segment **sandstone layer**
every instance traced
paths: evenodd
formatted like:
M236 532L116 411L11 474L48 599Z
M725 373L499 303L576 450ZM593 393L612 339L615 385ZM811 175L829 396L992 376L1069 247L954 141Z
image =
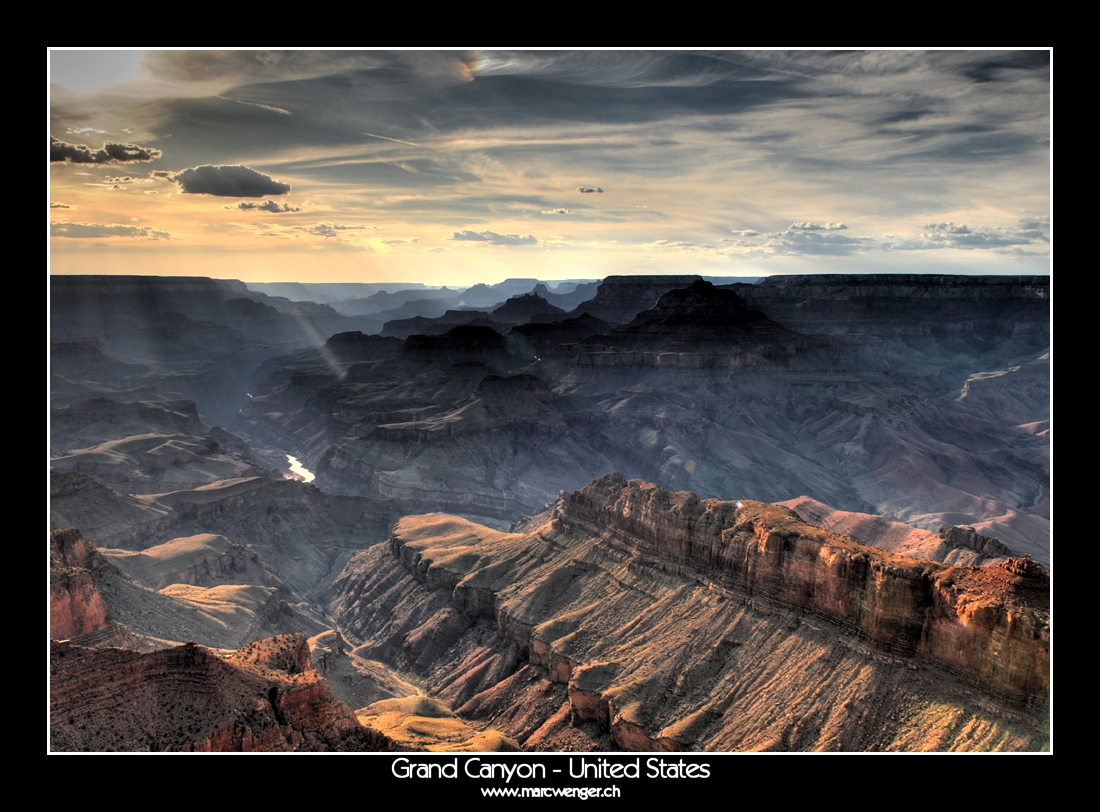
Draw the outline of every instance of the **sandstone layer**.
M330 594L330 609L360 653L421 674L429 688L464 717L497 728L531 749L1042 750L1049 683L1049 580L1034 563L1012 558L1004 566L960 568L902 558L805 524L787 509L762 503L703 500L614 475L560 500L551 522L528 534L499 533L449 516L408 517L397 525L388 551L377 548L352 558Z

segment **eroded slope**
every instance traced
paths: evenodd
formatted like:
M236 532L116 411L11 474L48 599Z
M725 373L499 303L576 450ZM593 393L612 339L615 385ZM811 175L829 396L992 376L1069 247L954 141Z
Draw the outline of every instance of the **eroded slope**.
M532 534L505 534L445 515L407 517L396 527L391 544L353 557L331 592L330 610L361 653L422 674L429 687L463 716L500 729L530 749L648 749L1041 750L1049 675L1048 580L1035 565L1016 558L1000 567L956 568L891 555L805 524L784 507L706 500L611 475L560 501L552 521Z

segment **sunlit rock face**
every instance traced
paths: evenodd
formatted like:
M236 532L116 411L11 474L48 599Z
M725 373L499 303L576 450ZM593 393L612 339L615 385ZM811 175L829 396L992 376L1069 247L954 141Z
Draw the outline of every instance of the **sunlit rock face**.
M1043 746L1043 715L1049 688L1049 579L1035 563L1020 558L984 568L954 568L891 554L806 524L786 508L755 502L709 500L611 474L562 499L534 533L502 533L449 515L406 517L396 527L389 546L352 557L328 594L328 607L361 653L419 673L459 714L491 725L528 747L582 749L1037 749ZM959 736L942 723L949 718L971 719L970 733Z

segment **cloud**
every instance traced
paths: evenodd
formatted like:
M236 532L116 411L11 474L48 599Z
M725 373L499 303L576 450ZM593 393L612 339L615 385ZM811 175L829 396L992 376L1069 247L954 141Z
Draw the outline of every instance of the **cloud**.
M551 215L555 214L562 215L569 215L575 213L569 209L561 208L545 210L544 209L541 213L545 215Z
M255 102L250 102L237 99L231 99L221 95L220 94L217 98L228 101L232 101L244 105L258 108L284 115L291 115L290 111L283 108L278 107Z
M300 212L304 209L299 206L291 206L286 203L278 203L269 199L262 203L246 202L243 201L236 204L228 205L224 206L225 209L233 209L245 211L255 210L276 213Z
M93 127L71 128L72 127L66 129L66 134L75 135L81 135L89 133L102 134L108 134L108 131L94 128Z
M384 66L390 60L385 52L340 51L276 50L245 51L241 50L205 51L145 51L141 58L142 71L147 75L175 82L218 82L231 86L255 82L259 83L310 78Z
M390 245L412 243L417 243L419 238L392 238L390 239L384 239L381 241L383 244Z
M244 166L221 166L204 165L183 170L167 177L174 182L180 184L184 193L191 194L206 194L215 196L255 198L288 193L291 189L290 184L279 182L266 175Z
M706 245L702 245L694 242L683 240L672 240L660 239L649 244L655 248L668 248L686 250L711 249L714 246Z
M821 224L802 222L794 223L784 231L767 234L767 238L761 247L765 253L791 255L807 254L814 255L848 255L877 247L876 241L870 238L852 237L837 233L848 228L842 224L829 223Z
M130 162L146 162L158 159L163 153L157 149L143 147L139 145L105 142L100 150L93 151L89 146L66 143L50 136L50 162L68 162L76 164L118 164Z
M73 207L70 205L58 202L50 202L50 209L69 209Z
M604 192L603 188L599 187L582 186L577 188L577 191L584 194L595 193L602 193Z
M137 178L130 176L122 176L118 177L108 177L104 178L104 183L118 185L140 183L138 184L153 183L152 179L148 178Z
M925 224L920 238L885 244L886 248L896 250L910 250L948 248L968 250L977 249L1010 249L1028 245L1047 245L1050 241L1045 220L1035 219L1023 219L1014 227L976 227L972 229L964 224L957 224L950 222Z
M367 227L363 225L348 225L328 223L319 223L312 226L305 227L303 226L296 227L295 230L316 236L328 238L339 236L341 232L359 230L365 230Z
M469 230L465 230L461 232L453 232L449 239L455 241L485 242L496 245L518 245L539 243L538 239L531 235L522 236L514 234L503 235L491 231L477 232Z
M846 230L847 226L842 223L823 223L823 224L808 222L797 222L790 225L789 230L814 231L823 231Z
M162 239L172 239L173 235L169 231L145 226L132 226L113 224L67 223L59 223L51 225L51 235L57 237L84 238L123 237L129 238L157 240Z

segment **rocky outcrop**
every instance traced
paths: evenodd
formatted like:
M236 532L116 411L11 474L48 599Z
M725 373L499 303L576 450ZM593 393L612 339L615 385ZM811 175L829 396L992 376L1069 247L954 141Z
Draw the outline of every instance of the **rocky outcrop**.
M756 285L733 286L750 303L789 328L808 334L901 336L1009 333L1044 344L1049 343L1049 312L1050 278L1046 276L959 276L924 274L809 275L771 276ZM843 318L836 318L837 308L842 308ZM806 307L807 302L819 303L819 307Z
M999 564L1009 557L1018 555L996 539L980 535L971 527L943 527L938 533L863 513L838 510L806 496L779 503L791 509L804 521L835 533L848 536L872 547L913 558L935 561L953 566L986 566ZM1049 556L1043 556L1043 562L1049 562Z
M50 649L50 724L52 749L62 751L283 751L306 750L393 750L393 745L383 734L361 727L348 707L334 699L324 679L309 666L309 648L303 635L285 635L256 643L227 658L194 643L145 654L115 649L92 649L56 642Z
M979 534L973 527L966 526L942 527L938 534L943 544L953 550L963 549L973 551L984 557L1009 557L1013 555L1012 551L997 539Z
M625 324L641 312L650 309L665 293L687 287L699 280L700 276L690 275L643 276L621 276L613 275L605 278L599 285L593 298L577 307L569 316L578 316L585 313L612 324Z
M88 448L104 442L140 434L185 435L196 437L206 434L206 430L200 421L196 404L188 400L155 402L149 401L119 402L103 398L96 398L78 402L65 407L50 409L51 448L55 453L76 448Z
M142 434L107 441L96 446L80 449L51 459L51 470L59 472L76 472L92 477L122 492L132 494L162 493L166 491L198 487L218 480L263 475L267 472L225 448L212 436Z
M536 316L551 317L564 317L566 311L551 304L537 293L532 292L511 298L492 312L493 320L508 324L521 324L526 323Z
M761 503L702 500L687 492L674 493L614 473L563 500L554 521L564 529L596 535L635 558L656 567L756 599L761 598L826 618L868 639L881 648L935 662L993 692L1023 702L1044 701L1049 688L1049 580L1040 569L1021 566L1014 558L997 568L952 568L892 555L803 523L789 509ZM944 538L968 535L959 529Z
M628 324L615 328L605 335L589 337L572 349L573 363L600 366L717 367L728 372L780 365L806 343L801 337L766 317L762 312L750 308L737 293L698 279L687 287L664 293L651 308L640 313Z
M531 748L594 749L1035 749L1042 746L1042 715L1049 692L1049 579L1034 562L1017 558L984 568L949 567L893 555L806 524L785 508L760 503L709 501L612 474L559 501L549 522L531 533L501 533L449 515L406 517L396 527L387 552L377 548L353 557L327 596L329 609L359 653L414 672L459 714L499 729ZM973 718L976 726L956 735L951 719Z
M79 530L69 528L50 531L50 586L50 637L54 639L68 639L108 630L112 623L93 571L102 563L94 546L80 535Z
M150 589L159 590L172 584L207 585L230 582L233 576L245 572L249 564L256 565L255 556L250 554L238 542L216 534L201 534L194 536L175 539L139 552L110 550L103 553L133 579Z

